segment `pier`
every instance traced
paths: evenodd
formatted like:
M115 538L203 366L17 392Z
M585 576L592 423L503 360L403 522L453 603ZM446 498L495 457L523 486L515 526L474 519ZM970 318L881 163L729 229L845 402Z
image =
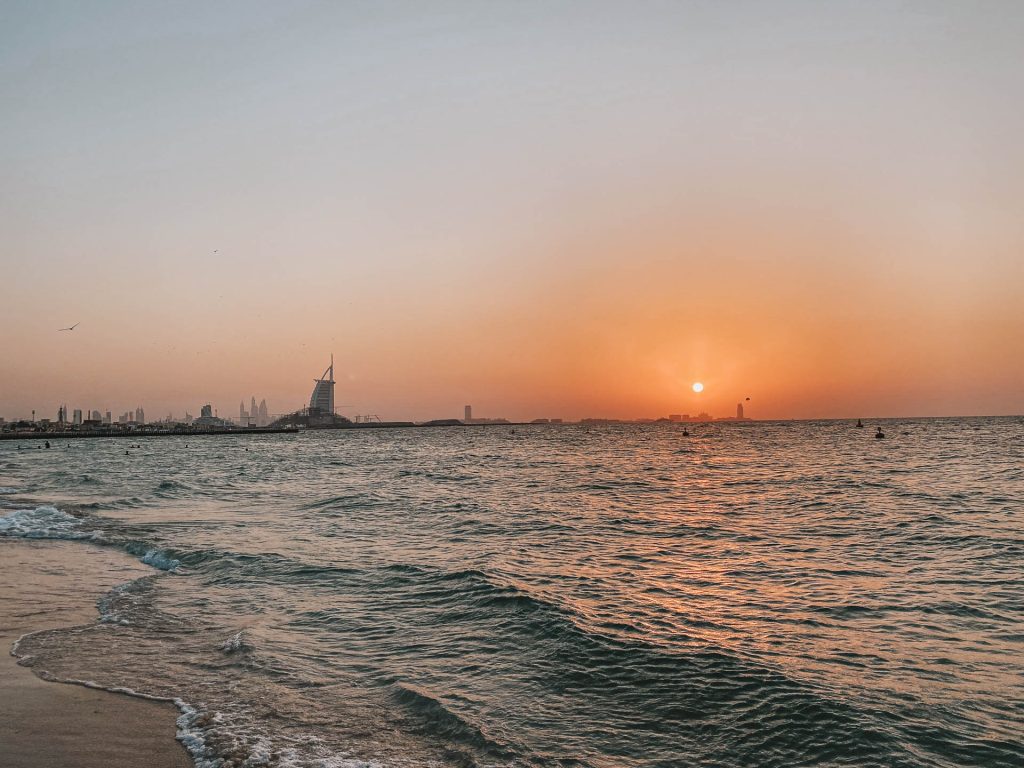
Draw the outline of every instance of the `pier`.
M43 440L109 438L123 438L138 439L155 437L178 436L200 437L209 436L240 436L258 434L298 433L298 429L293 427L237 428L193 428L184 427L180 428L131 431L112 429L45 431L17 432L8 432L0 433L0 441L9 440Z

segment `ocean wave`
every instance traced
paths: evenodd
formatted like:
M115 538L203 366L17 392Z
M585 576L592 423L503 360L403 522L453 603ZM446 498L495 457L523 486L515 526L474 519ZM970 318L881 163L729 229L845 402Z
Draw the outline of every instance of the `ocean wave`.
M166 479L158 483L153 491L153 495L160 498L172 498L189 492L193 490L188 484L178 481Z
M236 633L219 645L219 650L228 655L232 655L245 652L252 650L252 646L245 640L244 630Z
M409 683L398 683L393 686L391 698L417 722L413 727L421 729L433 738L439 738L451 745L469 747L474 752L489 758L514 763L522 760L522 755L510 746L501 742L485 733L483 726L474 723L456 713L437 696ZM461 757L473 765L472 754Z
M163 571L173 571L181 565L181 561L172 557L162 550L156 549L150 549L141 557L141 561L146 564Z
M21 509L0 518L0 535L22 538L55 539L97 539L100 535L95 531L83 530L82 520L51 506L40 506L32 509Z

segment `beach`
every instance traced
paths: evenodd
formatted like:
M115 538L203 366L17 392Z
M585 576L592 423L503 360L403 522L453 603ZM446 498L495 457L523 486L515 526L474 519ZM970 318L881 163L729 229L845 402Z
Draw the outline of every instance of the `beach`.
M2 540L0 544L0 706L0 760L6 768L107 768L114 765L138 764L160 768L184 768L193 765L185 750L175 739L177 710L173 705L84 687L43 681L11 654L12 645L25 633L95 623L98 618L95 600L116 585L152 572L149 568L124 554L76 542Z

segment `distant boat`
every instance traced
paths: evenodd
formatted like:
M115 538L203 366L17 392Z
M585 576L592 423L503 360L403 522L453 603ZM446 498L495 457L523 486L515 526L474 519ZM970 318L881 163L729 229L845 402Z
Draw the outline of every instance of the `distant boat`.
M860 419L858 419L856 426L856 428L864 428L864 426Z
M880 427L879 427L876 432L875 437L877 439L883 439L885 436Z

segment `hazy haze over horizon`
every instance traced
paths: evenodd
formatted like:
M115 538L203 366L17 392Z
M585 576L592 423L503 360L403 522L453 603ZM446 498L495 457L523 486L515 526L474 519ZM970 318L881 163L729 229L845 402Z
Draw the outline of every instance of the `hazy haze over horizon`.
M212 402L227 417L254 394L277 413L301 407L334 352L342 414L375 413L386 419L458 418L467 402L480 417L633 417L704 411L729 416L746 396L753 418L1008 414L1024 411L1024 143L1024 6L1018 3L432 3L135 3L5 2L0 10L0 263L0 416L55 417L58 405L118 413L142 404L150 420Z

